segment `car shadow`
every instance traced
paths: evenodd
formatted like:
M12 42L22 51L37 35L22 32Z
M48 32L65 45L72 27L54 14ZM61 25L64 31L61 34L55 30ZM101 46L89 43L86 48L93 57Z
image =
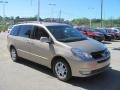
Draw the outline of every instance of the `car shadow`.
M102 73L91 77L83 78L74 77L73 79L68 82L70 84L74 86L80 87L84 88L88 90L120 90L120 71L114 70L115 69L110 69Z
M114 48L111 50L118 50L119 52L120 48L119 46L118 48Z
M108 41L104 41L101 43L106 44L112 44L112 43Z
M51 69L48 68L42 65L29 61L25 59L22 59L21 57L21 59L16 62L16 63L24 65L36 70L49 75L54 77L54 76Z
M63 82L77 87L83 88L89 90L120 90L120 71L115 70L111 68L112 69L109 69L106 71L100 74L90 77L82 78L78 77L74 77L70 80L67 82ZM22 59L16 63L21 64L27 66L31 68L39 71L48 75L52 76L54 79L55 77L50 69L46 67L39 64L37 64L27 60Z
M120 42L120 40L111 40L113 41L109 41L112 42Z

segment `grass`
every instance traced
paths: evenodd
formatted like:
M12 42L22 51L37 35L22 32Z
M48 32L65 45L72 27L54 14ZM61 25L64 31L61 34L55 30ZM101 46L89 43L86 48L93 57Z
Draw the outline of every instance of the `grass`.
M8 28L8 26L4 25L0 25L0 33L2 31L6 31Z

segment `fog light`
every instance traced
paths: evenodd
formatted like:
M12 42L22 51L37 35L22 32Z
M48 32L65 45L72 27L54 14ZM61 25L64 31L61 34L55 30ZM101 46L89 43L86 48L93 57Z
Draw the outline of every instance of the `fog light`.
M88 75L91 74L91 71L80 71L80 74L84 75Z

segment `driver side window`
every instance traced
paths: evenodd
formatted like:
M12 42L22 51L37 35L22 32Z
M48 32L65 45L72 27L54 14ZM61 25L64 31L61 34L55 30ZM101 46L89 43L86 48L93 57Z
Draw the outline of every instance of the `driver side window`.
M49 39L49 36L47 32L42 28L37 26L34 26L32 35L32 39L40 40L41 37L48 37Z

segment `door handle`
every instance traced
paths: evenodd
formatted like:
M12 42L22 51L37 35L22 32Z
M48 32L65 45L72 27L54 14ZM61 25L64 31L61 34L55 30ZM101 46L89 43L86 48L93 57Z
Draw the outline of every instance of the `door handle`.
M26 43L30 44L30 42L28 40Z
M29 43L32 45L34 45L34 43Z
M28 41L25 43L29 44L34 45L34 43Z

